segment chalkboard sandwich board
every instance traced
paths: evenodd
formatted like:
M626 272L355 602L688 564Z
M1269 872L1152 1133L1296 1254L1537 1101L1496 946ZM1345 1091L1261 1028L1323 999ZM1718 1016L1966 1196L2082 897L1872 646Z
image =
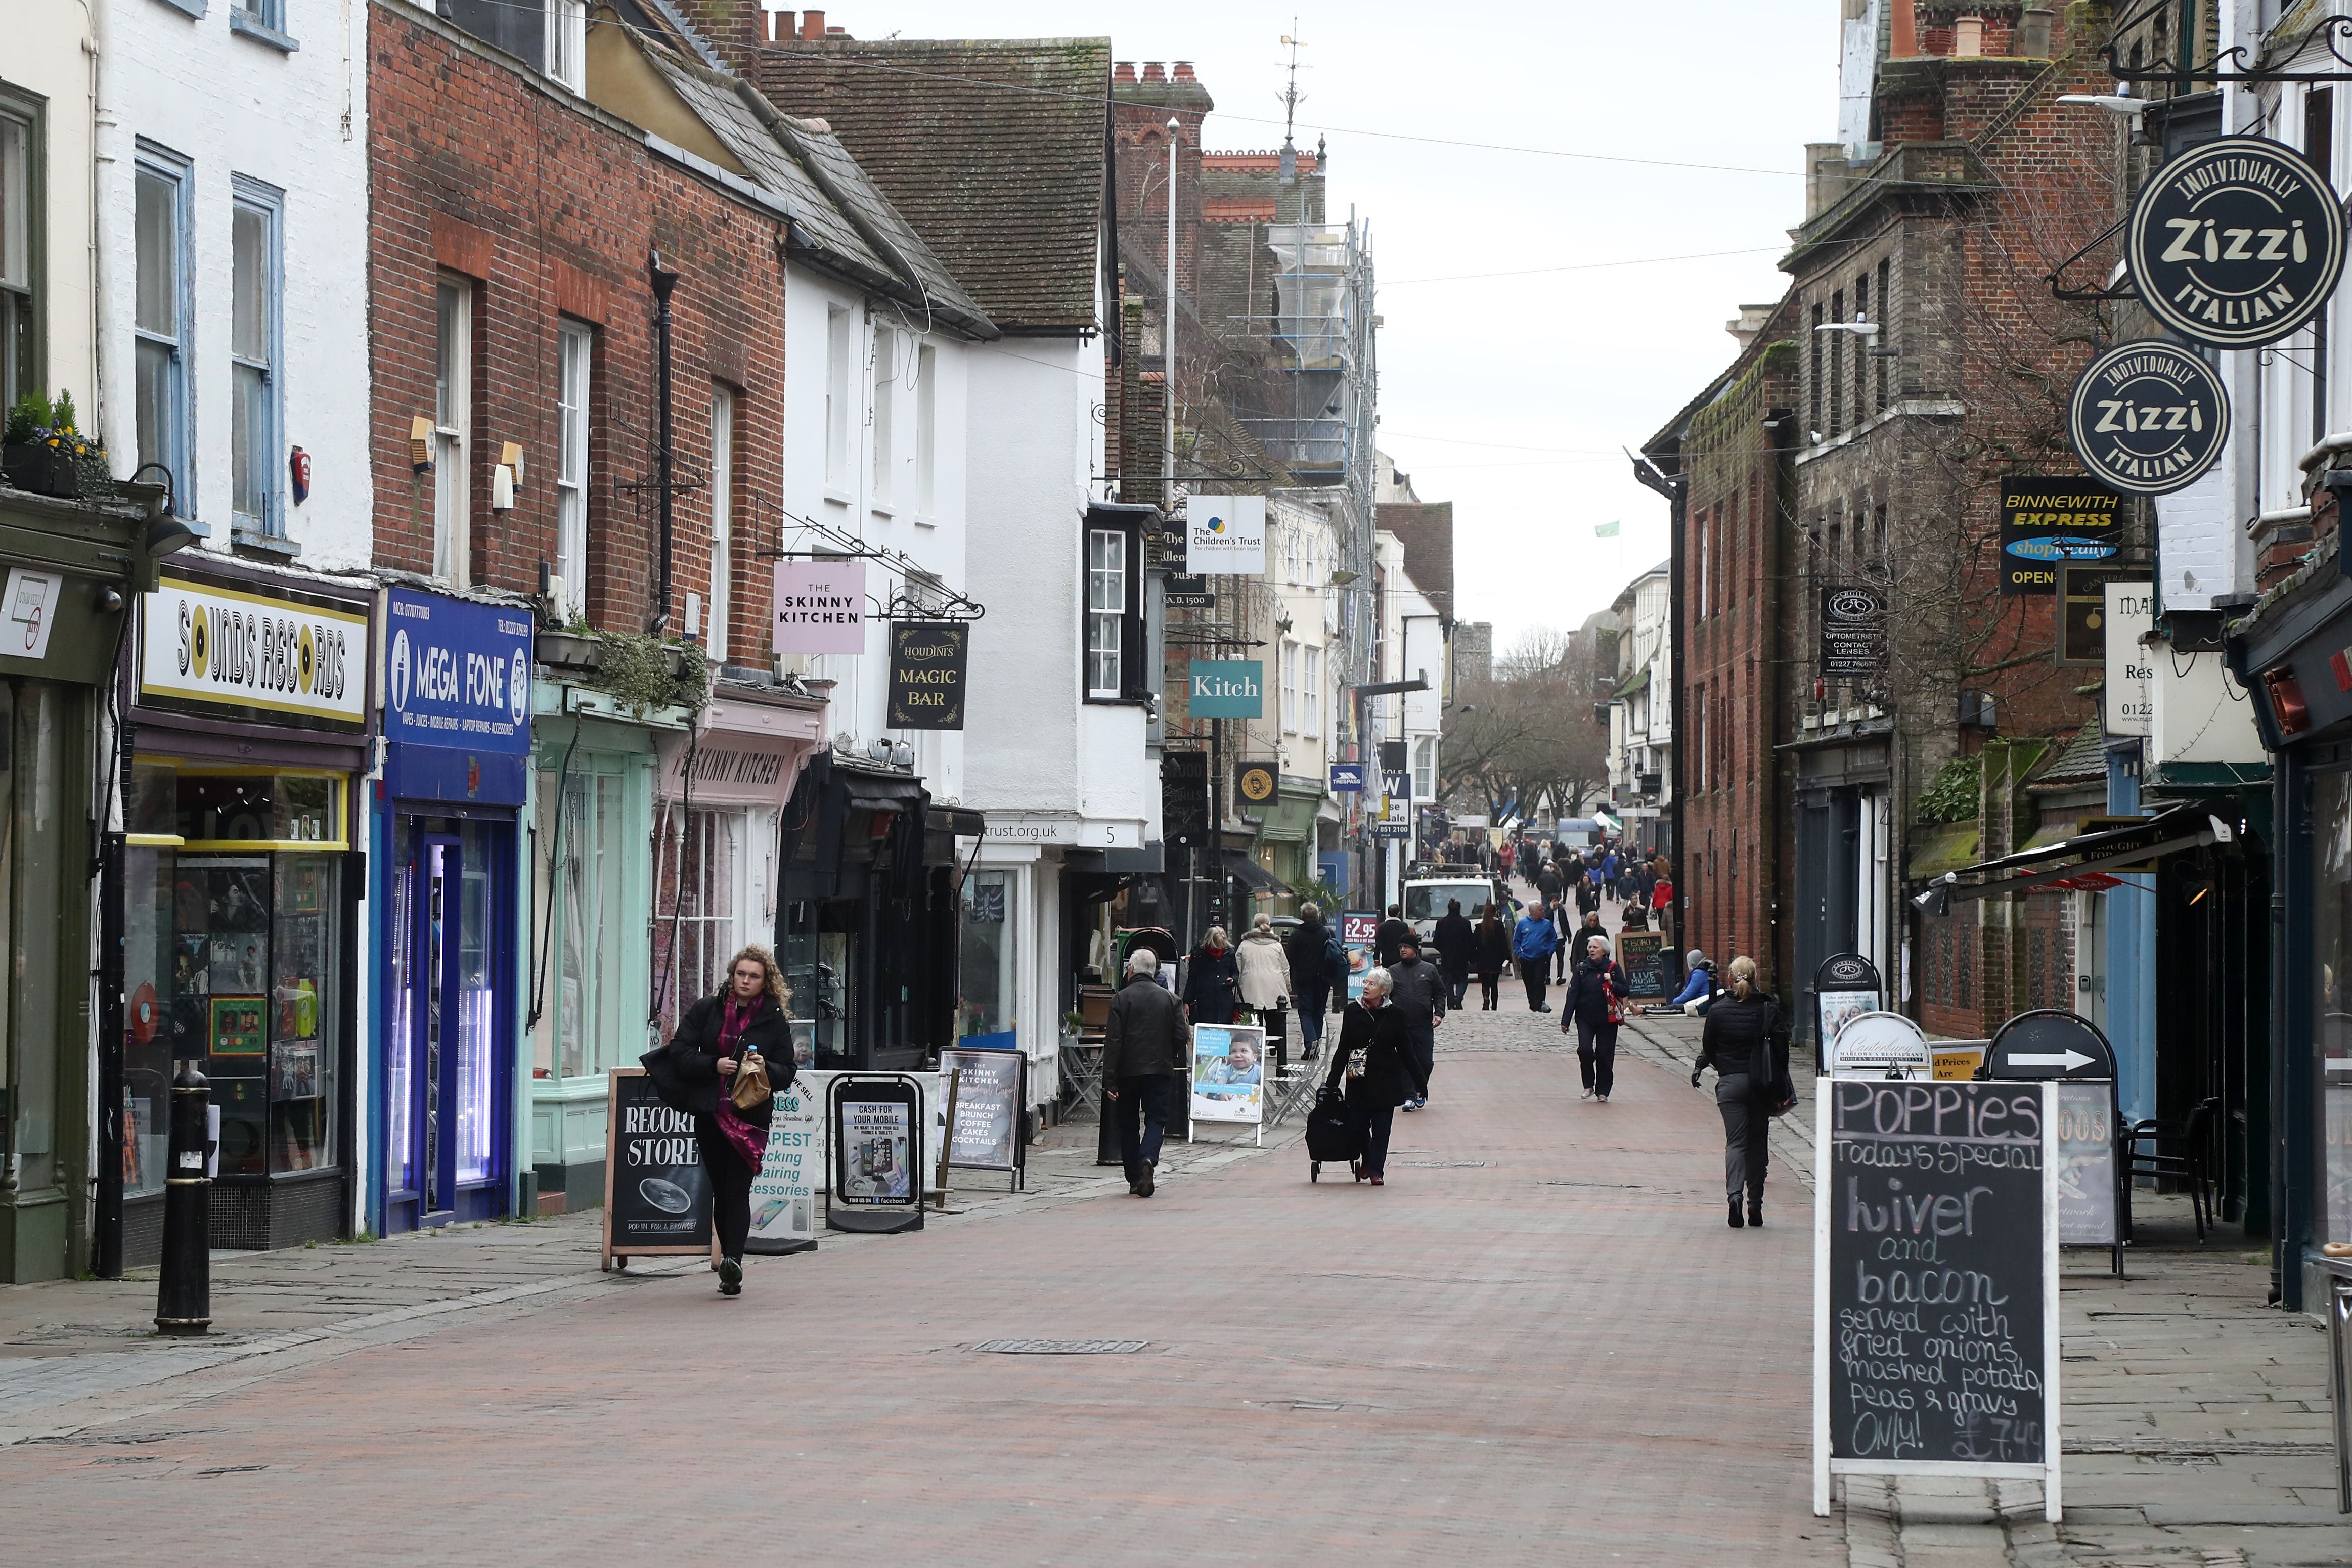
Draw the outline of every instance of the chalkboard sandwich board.
M1916 1474L2041 1479L2047 1519L2060 1519L2057 1093L2054 1083L1898 1082L1838 1077L1826 1082L1817 1107L1814 1513L1827 1516L1833 1474Z
M674 1110L661 1100L642 1067L611 1069L608 1077L608 1130L602 1268L625 1267L632 1256L707 1253L717 1259L709 1186L695 1137L692 1115Z

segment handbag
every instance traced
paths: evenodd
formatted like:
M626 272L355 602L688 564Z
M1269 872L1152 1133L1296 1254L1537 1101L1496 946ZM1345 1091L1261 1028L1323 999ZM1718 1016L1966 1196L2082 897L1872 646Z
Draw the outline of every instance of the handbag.
M1622 1024L1625 1019L1624 1004L1617 996L1610 980L1604 976L1601 981L1607 1010L1607 1021L1612 1025Z
M740 1058L729 1096L730 1101L738 1110L748 1110L767 1102L773 1095L763 1059L747 1056Z

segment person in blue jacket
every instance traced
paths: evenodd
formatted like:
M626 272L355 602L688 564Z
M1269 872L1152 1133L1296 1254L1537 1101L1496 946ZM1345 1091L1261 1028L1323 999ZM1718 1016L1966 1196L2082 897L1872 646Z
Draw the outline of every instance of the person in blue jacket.
M1692 948L1686 954L1687 977L1683 988L1668 1005L1695 1017L1704 1017L1717 992L1714 967L1700 949Z
M1512 947L1526 990L1531 1012L1551 1012L1546 998L1550 959L1559 942L1556 927L1541 899L1529 903L1513 931Z

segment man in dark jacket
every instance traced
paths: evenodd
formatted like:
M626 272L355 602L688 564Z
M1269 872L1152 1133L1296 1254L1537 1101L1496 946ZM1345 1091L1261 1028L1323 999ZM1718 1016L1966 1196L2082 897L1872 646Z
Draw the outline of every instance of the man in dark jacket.
M1375 939L1376 962L1382 967L1392 966L1396 961L1400 943L1404 936L1413 935L1412 927L1402 917L1402 905L1393 904L1388 907L1387 915L1377 929Z
M1417 1094L1402 1108L1415 1112L1427 1103L1427 1090L1433 1064L1434 1030L1447 1011L1447 985L1437 967L1421 959L1419 936L1409 932L1401 944L1397 961L1390 967L1391 983L1390 1000L1404 1018L1421 1087Z
M1559 902L1562 887L1561 877L1550 862L1547 862L1540 864L1532 880L1543 903L1549 907L1556 907Z
M1476 944L1475 934L1468 919L1463 914L1460 899L1448 900L1447 914L1436 922L1432 940L1445 980L1448 1008L1458 1009L1463 1004Z
M1333 987L1344 968L1346 956L1335 932L1324 922L1318 904L1309 902L1300 905L1301 924L1290 934L1286 946L1294 999L1297 1005L1305 1061L1316 1059Z
M1128 978L1108 1008L1102 1060L1106 1114L1113 1116L1131 1194L1149 1198L1154 1191L1153 1173L1161 1146L1173 1075L1189 1072L1189 1032L1181 1006L1157 977L1159 956L1151 949L1139 946L1130 955Z

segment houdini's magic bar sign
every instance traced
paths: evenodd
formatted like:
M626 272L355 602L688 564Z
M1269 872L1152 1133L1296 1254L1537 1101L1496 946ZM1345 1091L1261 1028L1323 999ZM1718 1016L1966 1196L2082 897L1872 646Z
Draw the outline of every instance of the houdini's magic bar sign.
M969 623L951 622L893 622L890 628L891 664L887 725L891 728L956 729L963 728Z
M157 590L141 597L140 695L278 714L355 726L366 722L369 617L357 609L337 609L247 591L224 588L165 573Z

